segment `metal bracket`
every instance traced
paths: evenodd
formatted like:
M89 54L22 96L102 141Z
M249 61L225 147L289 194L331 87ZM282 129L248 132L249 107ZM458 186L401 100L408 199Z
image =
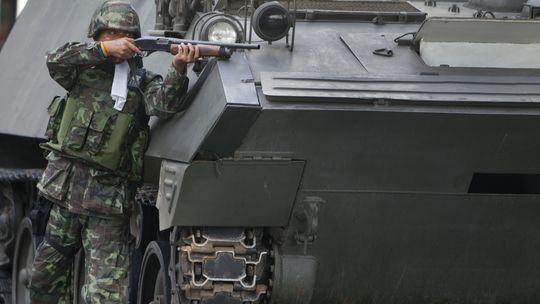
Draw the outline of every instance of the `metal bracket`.
M162 172L163 176L162 177L163 182L163 186L161 190L163 195L164 201L168 203L167 208L168 212L170 213L172 209L173 204L173 200L176 194L177 188L178 187L176 177L176 169L172 166L165 166Z
M448 8L448 12L456 13L460 13L460 8L457 4L453 4L452 6Z
M376 25L384 25L385 23L384 17L382 15L378 15L372 19L372 23Z
M168 11L169 5L170 0L155 0L156 6L156 17L154 30L169 30L172 28L171 23L171 16L170 16Z
M297 229L295 236L298 245L304 245L304 252L306 252L307 244L311 244L317 239L319 224L319 214L320 206L325 202L322 198L315 196L306 197L300 206L295 213L295 217L299 222L303 224Z

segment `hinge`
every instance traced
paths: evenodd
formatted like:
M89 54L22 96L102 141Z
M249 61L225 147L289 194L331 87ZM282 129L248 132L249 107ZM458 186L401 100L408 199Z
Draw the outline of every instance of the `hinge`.
M250 151L236 151L233 160L243 161L244 160L267 161L289 161L293 159L293 152L282 152Z

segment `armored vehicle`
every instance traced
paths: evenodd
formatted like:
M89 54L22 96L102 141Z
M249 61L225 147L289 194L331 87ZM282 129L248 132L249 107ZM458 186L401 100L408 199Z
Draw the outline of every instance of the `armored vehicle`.
M477 3L378 1L301 1L275 2L222 0L142 1L131 1L144 22L143 30L148 35L216 41L257 43L261 49L234 53L229 59L206 59L197 63L189 73L191 87L184 110L167 120L151 120L152 136L145 159L145 185L138 193L130 297L131 303L297 303L538 303L540 299L540 141L536 139L540 133L540 23L532 18L538 7L531 1L511 13ZM44 163L38 146L48 121L47 102L64 93L48 76L42 54L66 41L80 41L98 0L60 0L47 2L30 0L0 54L0 85L2 110L0 116L3 215L0 219L8 255L12 258L12 302L27 303L27 286L33 251L39 240L40 217L33 185ZM160 52L145 57L145 67L163 73L170 59ZM73 268L73 303L79 303L82 265L80 255Z

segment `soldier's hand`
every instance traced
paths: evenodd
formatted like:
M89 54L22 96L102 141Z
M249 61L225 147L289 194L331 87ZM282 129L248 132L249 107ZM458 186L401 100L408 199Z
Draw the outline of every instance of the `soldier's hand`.
M136 54L142 54L142 51L136 47L132 38L121 38L107 41L103 41L103 44L107 52L109 57L120 59L124 59L123 60L132 58Z
M176 46L176 53L173 59L172 63L175 68L179 72L184 72L185 68L188 63L192 63L196 61L200 57L200 53L198 45L193 45L189 43L187 45L183 43Z

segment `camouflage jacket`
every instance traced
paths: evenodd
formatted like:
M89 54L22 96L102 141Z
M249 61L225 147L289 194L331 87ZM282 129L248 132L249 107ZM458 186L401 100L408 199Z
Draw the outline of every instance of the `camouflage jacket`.
M75 213L84 214L102 215L106 216L126 214L131 210L131 202L134 192L134 188L126 178L115 173L95 168L76 159L68 158L51 151L47 156L48 164L38 185L39 192L47 198ZM84 69L100 68L114 73L114 63L108 59L102 57L98 50L98 42L88 43L69 43L47 54L47 67L52 78L69 92L77 83L80 72ZM164 80L160 75L147 71L139 86L144 96L144 109L147 116L167 117L181 108L181 97L187 92L188 78L178 72L171 66Z

